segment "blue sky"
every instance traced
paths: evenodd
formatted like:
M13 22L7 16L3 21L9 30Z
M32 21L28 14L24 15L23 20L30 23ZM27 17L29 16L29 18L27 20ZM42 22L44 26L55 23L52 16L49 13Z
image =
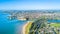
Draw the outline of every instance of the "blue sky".
M60 0L0 0L0 10L4 9L5 10L36 10L39 9L37 10L44 9L60 9Z

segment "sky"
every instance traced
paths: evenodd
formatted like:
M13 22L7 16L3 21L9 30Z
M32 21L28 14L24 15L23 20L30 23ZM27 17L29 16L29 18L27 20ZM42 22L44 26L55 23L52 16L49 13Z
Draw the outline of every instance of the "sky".
M0 0L0 10L35 10L48 9L60 9L60 0Z

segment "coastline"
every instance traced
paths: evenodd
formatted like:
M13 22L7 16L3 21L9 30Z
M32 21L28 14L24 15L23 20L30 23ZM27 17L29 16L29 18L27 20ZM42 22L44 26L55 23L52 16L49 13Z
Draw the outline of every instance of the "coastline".
M22 29L23 34L28 34L29 30L30 26L31 28L32 21L28 21L23 27L23 31Z

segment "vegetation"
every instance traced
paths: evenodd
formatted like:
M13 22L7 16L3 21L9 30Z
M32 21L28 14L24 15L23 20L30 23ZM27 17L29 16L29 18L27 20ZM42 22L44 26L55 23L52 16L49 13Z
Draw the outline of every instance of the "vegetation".
M54 23L52 24L49 25L55 27L60 27L60 23Z
M38 19L34 22L33 22L29 32L29 34L34 34L38 32L40 28L46 27L45 23L46 25L45 21L46 22L45 18L41 18L39 19Z
M47 21L48 19L44 17L46 16L44 16L42 17L41 17L33 22L31 25L30 29L29 30L29 34L60 34L59 31L60 33L60 23L53 23L55 24L51 23L48 23Z

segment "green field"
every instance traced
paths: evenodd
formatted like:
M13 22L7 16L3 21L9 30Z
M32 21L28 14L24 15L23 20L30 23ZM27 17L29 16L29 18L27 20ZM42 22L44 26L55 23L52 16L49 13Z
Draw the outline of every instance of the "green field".
M59 27L60 27L60 23L54 23L52 24L51 22L50 26Z

